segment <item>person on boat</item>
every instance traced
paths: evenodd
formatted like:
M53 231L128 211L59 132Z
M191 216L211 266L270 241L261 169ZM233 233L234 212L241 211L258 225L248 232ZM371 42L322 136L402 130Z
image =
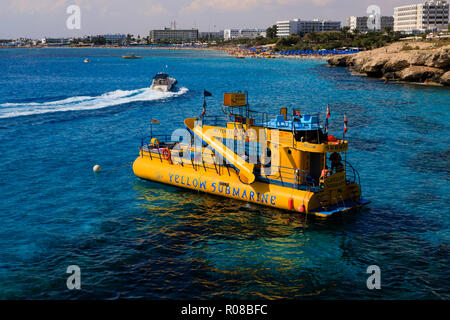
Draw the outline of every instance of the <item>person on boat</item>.
M325 165L325 167L322 171L321 173L321 177L319 178L323 179L322 178L324 179L330 175L331 173L332 172L328 169L328 165Z
M342 163L342 159L340 154L336 152L335 152L330 156L329 160L331 161L331 171L338 172L342 172L344 169L344 167Z
M329 170L327 165L324 166L326 167L322 170L321 175L319 181L319 187L324 187L324 182L327 177L332 174L331 170Z

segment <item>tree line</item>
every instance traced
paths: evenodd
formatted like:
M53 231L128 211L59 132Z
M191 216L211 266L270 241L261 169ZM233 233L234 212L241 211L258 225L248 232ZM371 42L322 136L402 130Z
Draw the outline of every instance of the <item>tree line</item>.
M361 32L357 30L350 31L350 28L346 26L337 31L312 32L299 35L293 34L284 38L277 37L277 26L274 25L266 29L266 37L258 37L254 39L234 39L227 41L222 41L217 45L236 44L243 44L249 46L258 46L270 44L275 44L274 51L291 50L319 50L324 49L329 50L337 48L350 47L354 47L370 49L381 47L408 36L394 31L389 27L382 31L377 31Z

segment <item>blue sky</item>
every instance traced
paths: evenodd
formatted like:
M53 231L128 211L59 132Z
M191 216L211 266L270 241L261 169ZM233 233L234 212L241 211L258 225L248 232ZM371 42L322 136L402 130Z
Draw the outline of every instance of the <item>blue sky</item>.
M311 19L315 18L336 20L344 22L347 16L354 15L360 16L365 15L367 6L374 4L380 6L383 15L393 15L393 8L397 6L423 2L420 0L299 0L0 0L0 38L30 37L34 38L49 37L66 37L110 33L131 33L137 35L146 36L149 30L166 26L170 26L170 21L175 20L178 28L197 28L201 31L218 31L222 29L231 27L241 28L252 27L265 28L273 24L278 20L283 20L292 18ZM68 15L66 11L67 7L73 4L79 5L81 12L81 30L70 30L65 26Z

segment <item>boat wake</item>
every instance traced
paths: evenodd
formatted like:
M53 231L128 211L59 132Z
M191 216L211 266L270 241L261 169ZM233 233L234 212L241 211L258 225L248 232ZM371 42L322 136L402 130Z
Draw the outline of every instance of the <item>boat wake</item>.
M179 96L184 94L189 90L183 87L173 92L161 92L152 90L149 88L145 88L133 90L119 90L108 92L98 96L77 96L68 98L61 100L39 103L35 102L23 103L6 103L0 104L0 118L9 118L23 116L56 112L69 111L90 110L99 109L122 104L139 101L149 101L165 99Z

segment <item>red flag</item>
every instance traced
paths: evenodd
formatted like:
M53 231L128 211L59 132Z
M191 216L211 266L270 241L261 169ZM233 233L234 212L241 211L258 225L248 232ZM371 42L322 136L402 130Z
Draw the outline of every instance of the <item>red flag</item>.
M347 128L348 121L347 118L346 114L344 114L344 134L346 134L348 129Z
M331 115L329 106L327 103L327 116L326 114L327 119L330 118Z
M204 100L203 108L202 112L202 116L204 116L206 113L206 100Z

